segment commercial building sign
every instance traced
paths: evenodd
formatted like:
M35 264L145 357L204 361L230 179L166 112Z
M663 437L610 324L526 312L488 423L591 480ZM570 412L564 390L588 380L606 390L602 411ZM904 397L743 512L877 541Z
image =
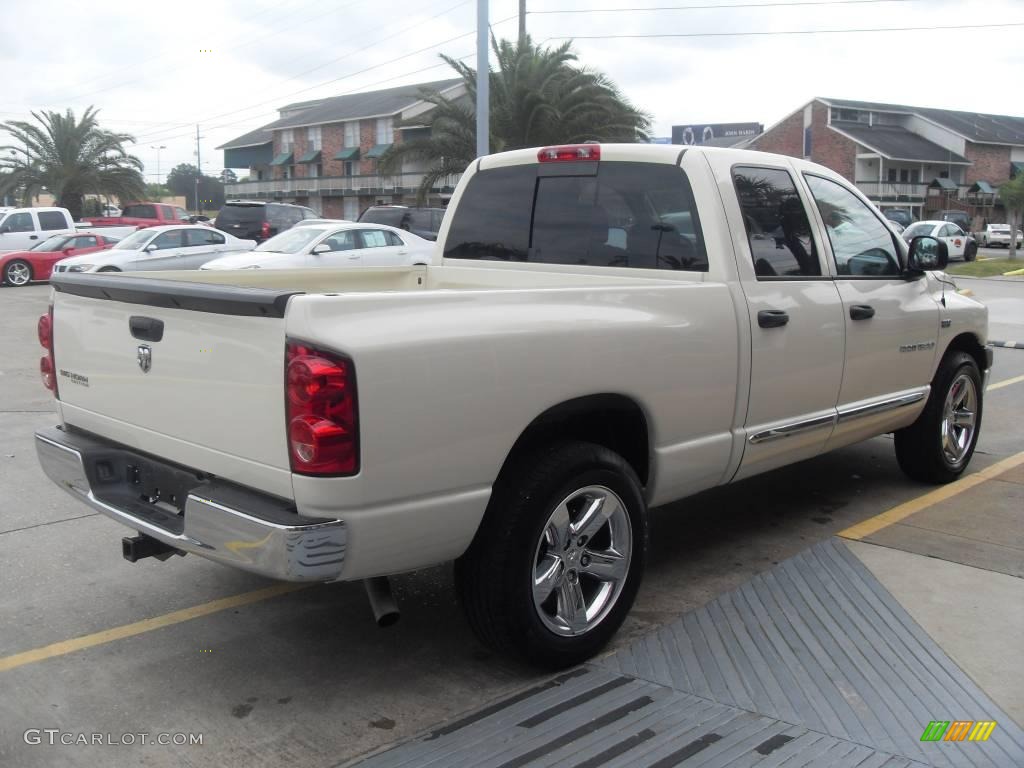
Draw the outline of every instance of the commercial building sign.
M672 144L699 145L707 143L714 139L734 139L738 141L756 136L763 132L764 128L763 124L754 122L750 123L703 124L672 126Z

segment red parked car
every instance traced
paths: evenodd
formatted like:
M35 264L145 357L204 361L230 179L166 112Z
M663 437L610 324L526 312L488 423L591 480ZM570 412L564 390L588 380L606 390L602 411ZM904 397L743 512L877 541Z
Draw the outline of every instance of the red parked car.
M0 254L0 273L4 284L15 286L25 285L32 281L44 281L49 279L54 264L65 258L110 249L119 239L90 232L80 232L72 235L65 234L55 235L43 241L26 251L15 251Z

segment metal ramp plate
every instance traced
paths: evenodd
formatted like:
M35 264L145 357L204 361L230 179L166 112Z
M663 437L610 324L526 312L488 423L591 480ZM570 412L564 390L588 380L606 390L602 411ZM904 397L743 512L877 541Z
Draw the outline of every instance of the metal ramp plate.
M1024 767L1024 733L944 654L839 539L824 541L610 656L571 671L360 762L365 768L435 767L520 768L527 766L689 768L753 767L890 768L909 766L996 768ZM931 720L991 720L999 722L987 742L919 741Z

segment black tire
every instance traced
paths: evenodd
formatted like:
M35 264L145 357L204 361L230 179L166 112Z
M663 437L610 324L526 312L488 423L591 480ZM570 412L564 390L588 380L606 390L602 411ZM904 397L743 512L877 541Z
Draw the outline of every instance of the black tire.
M516 656L540 667L559 669L581 663L599 651L618 630L634 601L644 570L647 548L647 513L640 482L632 467L618 454L602 446L581 442L565 442L526 452L503 471L496 484L483 521L468 551L455 563L456 591L471 627L483 643L496 651ZM574 636L559 635L546 626L533 599L533 581L538 549L550 516L556 507L577 490L597 485L610 490L621 500L628 519L632 545L631 557L621 590L597 624ZM572 573L583 584L587 580Z
M121 272L121 269L113 266L105 266L96 271L101 272Z
M976 259L977 255L977 245L973 243L968 245L965 249L965 253L964 258L966 262L972 262Z
M983 397L981 373L974 358L963 352L956 351L947 353L942 361L932 383L932 389L926 406L916 421L910 426L895 432L895 449L898 462L902 470L913 479L934 484L945 484L958 479L970 462L981 430L983 409ZM976 401L974 430L963 454L958 460L951 460L943 448L944 408L952 387L960 378L962 374L970 378L974 386Z
M27 285L34 279L34 274L30 263L20 259L14 259L7 263L3 269L3 283L9 285L17 287ZM27 270L28 278L25 282L17 282L17 278L12 277L11 272L19 268L23 268Z

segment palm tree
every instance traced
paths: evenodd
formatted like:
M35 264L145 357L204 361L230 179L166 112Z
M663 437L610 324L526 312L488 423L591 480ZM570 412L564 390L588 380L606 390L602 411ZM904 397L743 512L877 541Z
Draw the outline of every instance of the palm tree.
M116 196L122 200L142 197L145 190L141 160L127 153L123 144L135 141L131 135L100 129L97 119L98 110L89 106L78 121L70 108L64 113L45 111L31 114L36 122L12 121L0 123L0 130L6 130L15 140L17 144L0 146L0 194L21 194L25 205L44 188L54 195L59 206L67 208L75 219L81 217L84 195L88 193Z
M490 73L490 149L500 151L535 146L593 141L612 142L635 142L648 139L650 117L633 106L606 75L578 65L571 41L552 48L537 46L528 36L517 42L491 40L498 68ZM382 170L391 173L406 159L430 163L418 192L421 202L440 179L463 171L476 156L475 104L476 100L476 71L462 62L442 54L442 58L457 72L465 84L467 95L452 100L431 89L421 89L422 98L435 106L428 116L416 118L416 124L430 127L430 137L411 139L394 145L382 159Z

